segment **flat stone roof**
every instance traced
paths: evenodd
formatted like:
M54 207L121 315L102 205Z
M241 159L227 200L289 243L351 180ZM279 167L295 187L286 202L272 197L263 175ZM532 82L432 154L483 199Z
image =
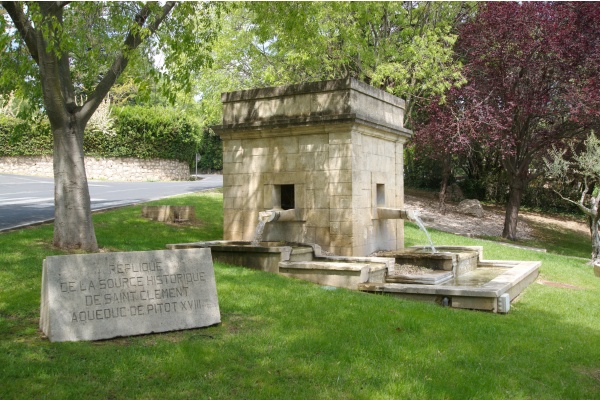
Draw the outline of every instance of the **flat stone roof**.
M409 138L413 132L403 127L405 100L352 78L347 79L305 83L293 85L230 92L222 94L223 110L223 124L212 128L219 134L235 131L271 129L303 125L340 124L357 123Z
M221 98L222 103L226 103L240 101L272 98L297 95L302 94L336 91L350 89L357 91L374 98L394 105L403 109L405 108L405 102L404 100L389 93L369 85L354 78L347 78L347 79L313 82L309 82L285 86L261 88L222 93Z

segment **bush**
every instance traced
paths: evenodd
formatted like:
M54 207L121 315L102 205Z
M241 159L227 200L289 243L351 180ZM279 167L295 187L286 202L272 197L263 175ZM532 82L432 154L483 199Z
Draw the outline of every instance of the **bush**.
M99 131L87 131L84 140L84 150L87 155L110 157L132 157L146 159L150 158L173 159L187 162L192 165L200 139L200 127L189 118L175 110L161 107L126 106L114 110L114 129L117 135L109 135Z
M407 187L411 187L417 189L423 189L438 190L439 192L442 179L442 165L440 161L425 157L419 157L415 155L415 146L407 145L404 149L404 182Z
M207 172L220 171L223 169L223 158L222 156L223 152L222 141L219 136L210 130L205 130L202 135L202 137L198 151L201 157L197 165L199 170Z
M115 135L96 129L87 129L84 138L84 151L86 155L101 157L129 157L146 159L151 158L172 159L187 162L192 166L200 143L201 127L190 118L173 109L158 107L127 106L113 110ZM53 137L47 120L31 122L21 120L0 114L0 156L48 155L53 153Z
M466 175L458 177L450 176L449 184L456 181L465 197L496 204L503 205L507 203L509 190L507 174L503 171L495 168L483 169L478 178ZM414 146L406 145L404 152L404 181L406 186L411 188L433 190L439 192L442 178L441 173L442 167L440 162L427 157L415 154ZM564 201L555 193L545 186L544 177L539 177L528 185L523 194L521 207L543 212L577 215L578 210L577 206Z
M530 183L523 196L522 202L522 206L535 210L554 213L576 215L580 215L580 211L576 205L562 200L558 194L545 185L544 177L539 177ZM580 194L576 187L566 188L564 193L568 195L572 198L578 198Z
M53 152L53 143L51 130L48 121L42 121L30 122L4 115L0 115L0 156L18 156L51 155Z

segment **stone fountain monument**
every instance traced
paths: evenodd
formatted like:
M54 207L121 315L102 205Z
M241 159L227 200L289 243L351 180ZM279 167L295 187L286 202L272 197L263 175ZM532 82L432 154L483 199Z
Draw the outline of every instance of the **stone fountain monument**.
M226 93L222 94L224 125L214 128L223 140L224 208L224 240L252 241L261 212L272 211L269 217L273 222L266 225L263 237L264 241L316 243L328 252L350 256L364 256L380 250L395 250L403 247L403 154L403 145L412 133L403 127L405 104L403 100L354 79L348 79Z
M214 128L223 140L224 240L168 245L172 249L183 248L210 247L213 259L219 262L244 266L307 280L318 284L437 302L447 306L507 313L512 301L537 277L540 262L483 260L483 249L479 247L430 246L404 249L403 219L415 219L415 214L404 209L403 146L412 133L403 127L405 104L403 100L353 79L347 79L233 92L223 94L223 125ZM404 265L420 272L405 272ZM376 252L380 257L368 256Z

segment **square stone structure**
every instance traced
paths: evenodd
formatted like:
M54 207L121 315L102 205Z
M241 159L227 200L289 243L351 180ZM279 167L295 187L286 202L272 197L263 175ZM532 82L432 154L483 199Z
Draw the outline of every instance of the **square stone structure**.
M403 127L405 101L354 79L346 79L226 93L222 94L223 112L223 125L214 128L223 141L224 209L224 240L252 241L259 218L259 212L267 210L288 210L285 218L266 224L262 241L278 241L316 243L329 252L346 256L364 256L380 250L396 250L402 248L404 240L403 221L399 219L382 219L378 217L377 207L404 208L403 163L403 145L413 132Z

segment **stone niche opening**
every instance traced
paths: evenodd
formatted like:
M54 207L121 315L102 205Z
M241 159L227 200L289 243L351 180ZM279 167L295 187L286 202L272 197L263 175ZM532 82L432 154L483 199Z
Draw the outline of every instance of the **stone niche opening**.
M376 206L381 207L382 207L386 205L385 198L385 185L383 184L376 184Z
M278 200L278 204L274 205L275 209L289 210L295 208L295 189L293 184L286 184L284 185L276 185L275 188L277 195L276 199Z
M403 145L412 133L403 127L405 101L354 79L347 79L226 93L222 94L223 110L223 125L214 128L223 141L224 209L224 240L252 241L260 213L269 210L293 210L293 218L265 224L263 241L315 243L327 251L344 256L364 256L380 250L396 250L404 247L403 220L378 218L377 207L403 209Z

